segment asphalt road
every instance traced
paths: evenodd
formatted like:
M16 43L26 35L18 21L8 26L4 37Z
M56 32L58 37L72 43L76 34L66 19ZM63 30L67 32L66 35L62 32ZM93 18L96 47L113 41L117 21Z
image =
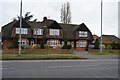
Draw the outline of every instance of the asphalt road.
M102 60L32 60L34 61L30 60L13 61L3 61L2 64L2 77L5 78L118 78L118 60L116 59L106 59Z

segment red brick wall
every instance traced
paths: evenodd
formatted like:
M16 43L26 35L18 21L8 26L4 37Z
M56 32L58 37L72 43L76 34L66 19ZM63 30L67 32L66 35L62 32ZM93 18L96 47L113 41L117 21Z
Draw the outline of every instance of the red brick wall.
M88 45L87 40L78 40L76 43L76 50L80 50L83 51L87 48L85 47L80 47L80 42L86 42ZM77 46L78 44L78 48ZM78 42L78 43L77 44L77 42Z
M8 48L12 43L12 39L3 39L3 48L4 50L8 49Z

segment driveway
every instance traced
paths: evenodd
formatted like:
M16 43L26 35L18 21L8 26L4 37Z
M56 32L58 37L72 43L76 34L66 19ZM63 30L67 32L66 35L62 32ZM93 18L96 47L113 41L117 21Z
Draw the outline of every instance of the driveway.
M118 59L118 55L97 55L91 54L87 51L74 51L73 53L77 56L79 56L90 59Z

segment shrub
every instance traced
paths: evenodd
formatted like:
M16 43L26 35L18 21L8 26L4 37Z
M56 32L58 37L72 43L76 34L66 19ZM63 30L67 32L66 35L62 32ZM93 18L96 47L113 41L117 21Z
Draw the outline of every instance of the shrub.
M15 35L15 39L14 37L12 44L12 48L18 48L18 43L19 45L18 41L19 39L18 35Z
M52 47L46 44L45 47L46 49L50 49Z
M95 49L99 49L99 47L100 43L98 39L96 39L94 46Z
M23 44L21 46L22 49L28 49L29 47L29 45Z
M61 49L61 45L59 44L57 44L55 48L60 49Z
M113 42L112 44L111 42L112 49L120 49L120 44L118 43Z
M62 48L63 49L71 49L71 45L66 45L64 44Z
M106 48L108 50L112 50L112 49L111 45L107 45Z
M39 47L39 45L33 44L32 48L34 49L38 49Z
M42 37L40 45L40 48L43 49L45 48L45 41L44 37Z

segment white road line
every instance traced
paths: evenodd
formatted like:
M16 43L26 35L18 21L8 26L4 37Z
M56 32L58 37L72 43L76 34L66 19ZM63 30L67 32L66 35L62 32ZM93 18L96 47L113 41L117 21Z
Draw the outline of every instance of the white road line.
M97 67L101 65L76 65L74 66L48 66L48 68L73 68L86 67Z
M4 60L1 62L62 62L65 61L63 62L71 61L69 62L82 61L118 61L118 59L86 59L84 60L12 60L4 61Z
M0 70L7 69L15 69L13 68L0 68Z

